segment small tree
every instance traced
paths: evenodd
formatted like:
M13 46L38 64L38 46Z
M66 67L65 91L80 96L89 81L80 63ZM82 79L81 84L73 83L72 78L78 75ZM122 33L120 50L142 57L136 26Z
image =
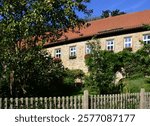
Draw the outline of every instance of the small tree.
M1 80L0 78L1 89L7 89L7 92L1 91L1 96L11 96L15 97L28 96L44 96L57 95L61 95L60 89L62 88L63 84L63 78L64 68L61 62L55 62L52 57L45 52L40 50L42 49L37 46L36 48L32 49L31 48L26 50L19 49L13 58L12 56L11 58L12 54L8 54L9 59L2 59L3 62L4 60L6 65L7 63L7 67L2 73ZM10 81L12 85L7 86Z
M145 45L135 53L138 55L139 55L139 65L141 66L141 70L144 74L146 76L150 76L150 44L147 44Z
M119 89L116 85L115 87L115 83L116 69L116 65L117 57L115 53L109 51L103 50L102 51L100 45L99 47L99 42L95 43L97 44L92 43L91 45L92 49L92 54L91 52L90 57L86 58L86 65L88 66L90 75L86 78L86 86L91 88L92 92L103 94L115 93L119 92ZM116 86L116 90L115 88Z
M139 64L139 59L140 55L136 55L138 54L132 52L129 50L124 50L120 52L119 52L116 54L118 58L118 66L121 68L120 71L123 75L125 78L130 78L131 76L137 74L135 73L139 73L143 72L141 70L141 66Z
M106 18L111 16L115 16L119 15L126 14L126 13L117 9L115 10L110 11L112 10L106 10L102 11L101 18Z

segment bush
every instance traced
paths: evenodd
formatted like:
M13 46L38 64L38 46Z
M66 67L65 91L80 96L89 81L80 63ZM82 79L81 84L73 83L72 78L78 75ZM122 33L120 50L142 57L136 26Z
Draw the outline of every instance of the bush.
M83 84L82 82L84 77L84 72L82 70L78 69L73 70L67 69L65 70L64 83L64 95L76 95L81 93L82 92ZM78 79L81 81L79 82L75 81Z
M41 48L37 47L35 48L23 49L19 49L14 53L10 53L6 55L7 59L0 61L5 61L3 66L6 66L5 70L3 67L2 75L0 77L0 84L5 84L8 89L4 91L8 93L4 92L3 88L1 90L1 95L5 94L9 94L9 96L14 97L36 96L53 96L62 95L62 92L61 92L63 84L63 80L64 68L61 61L57 61L57 62L46 52L45 51L41 51ZM5 87L3 86L5 85L1 86L2 87Z

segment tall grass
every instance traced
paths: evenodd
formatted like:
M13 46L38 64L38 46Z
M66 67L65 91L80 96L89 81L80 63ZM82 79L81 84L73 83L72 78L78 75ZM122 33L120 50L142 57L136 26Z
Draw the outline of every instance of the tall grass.
M140 92L141 88L144 88L146 92L150 92L150 82L148 78L144 77L138 77L134 78L129 78L124 80L125 87L123 88L123 92L126 93L133 93Z

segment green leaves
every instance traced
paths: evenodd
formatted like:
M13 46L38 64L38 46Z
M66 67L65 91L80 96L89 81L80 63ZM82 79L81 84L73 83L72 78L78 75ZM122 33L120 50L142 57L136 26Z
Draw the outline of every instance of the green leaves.
M2 19L1 23L4 24L1 30L4 37L7 33L8 35L6 36L11 36L12 40L16 42L16 43L18 42L14 40L23 39L25 39L30 36L43 35L47 32L53 33L52 35L54 36L58 34L59 34L58 29L73 28L77 26L81 20L81 18L80 20L75 12L80 11L84 13L87 13L87 9L85 5L84 4L88 1L82 1L62 0L54 0L56 1L50 0L43 0L45 1L37 0L20 0L6 1L2 0L0 3L1 7L1 14ZM85 7L80 8L79 5Z
M0 32L1 30L0 39L0 83L6 84L5 85L10 92L6 93L13 96L19 96L32 95L36 96L41 95L45 96L57 94L57 96L60 92L62 81L62 77L64 70L61 62L56 62L49 56L45 52L41 51L42 48L47 39L50 39L52 43L52 41L56 41L62 34L62 32L70 28L80 27L83 22L77 15L76 12L88 13L87 9L85 5L88 1L86 0L77 1L69 0L1 0L0 3ZM40 48L36 45L39 45L39 41L43 41ZM11 73L11 79L9 78Z
M105 50L101 50L101 46L100 48L99 43L98 41L97 44L91 44L92 49L92 53L89 55L91 56L86 59L86 63L89 69L89 73L90 73L89 77L86 82L86 85L88 85L88 87L95 88L93 89L99 93L103 94L106 93L111 93L113 92L112 89L114 85L115 75L116 71L115 70L115 63L117 60L117 59L116 55L112 52L107 51ZM91 90L93 90L92 88Z

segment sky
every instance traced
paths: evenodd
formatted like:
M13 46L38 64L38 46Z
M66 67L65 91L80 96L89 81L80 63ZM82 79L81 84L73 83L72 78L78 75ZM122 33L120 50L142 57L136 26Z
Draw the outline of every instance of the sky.
M121 11L125 11L123 12L129 13L145 10L150 10L150 0L91 0L91 2L87 4L87 6L89 9L93 9L93 15L92 13L91 18L93 17L97 17L101 15L101 12L104 10L108 10L106 9L112 10L119 9ZM87 18L85 16L81 15L79 15L83 18Z

